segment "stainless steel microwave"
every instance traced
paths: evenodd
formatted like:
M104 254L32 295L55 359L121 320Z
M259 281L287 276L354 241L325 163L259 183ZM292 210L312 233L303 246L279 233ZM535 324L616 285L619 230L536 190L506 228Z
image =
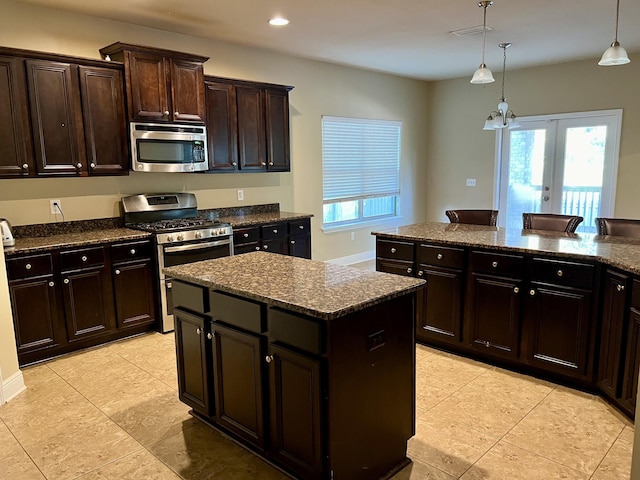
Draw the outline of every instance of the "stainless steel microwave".
M130 131L132 162L132 170L142 172L196 172L208 170L207 137L206 127L196 125L138 123L132 122L130 126Z

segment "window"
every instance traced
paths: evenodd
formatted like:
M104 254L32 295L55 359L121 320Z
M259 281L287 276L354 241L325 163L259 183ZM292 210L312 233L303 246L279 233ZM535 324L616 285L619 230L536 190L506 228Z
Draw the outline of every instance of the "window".
M398 215L400 139L401 122L395 121L375 120L322 116L323 199L323 226L330 229L336 227L368 222Z

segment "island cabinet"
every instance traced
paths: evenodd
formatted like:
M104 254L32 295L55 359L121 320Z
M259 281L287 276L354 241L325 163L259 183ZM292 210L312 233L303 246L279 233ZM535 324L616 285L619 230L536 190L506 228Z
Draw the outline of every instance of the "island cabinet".
M306 479L370 479L389 478L406 464L406 442L414 433L414 371L415 353L413 329L414 295L408 294L329 320L251 298L238 290L233 294L191 283L181 275L182 267L169 268L174 279L173 300L176 307L177 362L180 399L192 407L195 416L217 428L297 478ZM258 264L264 252L228 258L234 267L243 262ZM269 255L277 265L281 255Z
M100 49L101 56L125 63L127 102L130 121L148 122L205 123L205 96L203 63L209 58L185 53L121 43L119 42Z
M634 416L636 409L638 386L638 377L640 369L640 280L634 279L631 306L629 313L628 325L626 331L626 336L624 369L621 400L620 404L623 410L632 417Z
M416 339L421 340L439 342L458 346L462 341L462 324L465 253L464 249L419 242L416 247L417 269L417 277L423 279L427 282L425 287L418 293L418 299L416 325Z

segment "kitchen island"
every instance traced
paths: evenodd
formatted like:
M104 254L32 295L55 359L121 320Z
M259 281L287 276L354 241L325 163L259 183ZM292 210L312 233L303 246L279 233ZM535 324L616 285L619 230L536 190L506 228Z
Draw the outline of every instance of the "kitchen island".
M165 273L176 279L173 290L180 400L192 407L194 416L225 432L244 446L286 471L301 479L387 479L410 462L406 455L407 440L414 434L415 408L415 294L425 282L420 280L263 252L255 252L164 269Z
M378 270L426 279L427 287L418 294L416 337L420 342L569 385L601 393L630 416L634 416L640 363L640 240L631 238L513 229L484 226L433 222L405 226L376 232L376 264Z

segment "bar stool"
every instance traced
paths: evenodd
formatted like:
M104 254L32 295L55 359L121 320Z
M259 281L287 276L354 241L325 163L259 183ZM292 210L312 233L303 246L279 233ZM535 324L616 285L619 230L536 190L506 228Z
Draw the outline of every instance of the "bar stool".
M462 210L446 210L445 212L451 223L472 224L479 225L496 226L498 214L497 210L464 209Z
M554 231L559 232L574 233L579 224L584 220L581 216L535 213L523 213L523 229L528 230L528 229L539 230Z
M597 228L598 235L608 235L628 237L636 238L640 238L640 220L634 219L607 218L599 217L595 219Z

